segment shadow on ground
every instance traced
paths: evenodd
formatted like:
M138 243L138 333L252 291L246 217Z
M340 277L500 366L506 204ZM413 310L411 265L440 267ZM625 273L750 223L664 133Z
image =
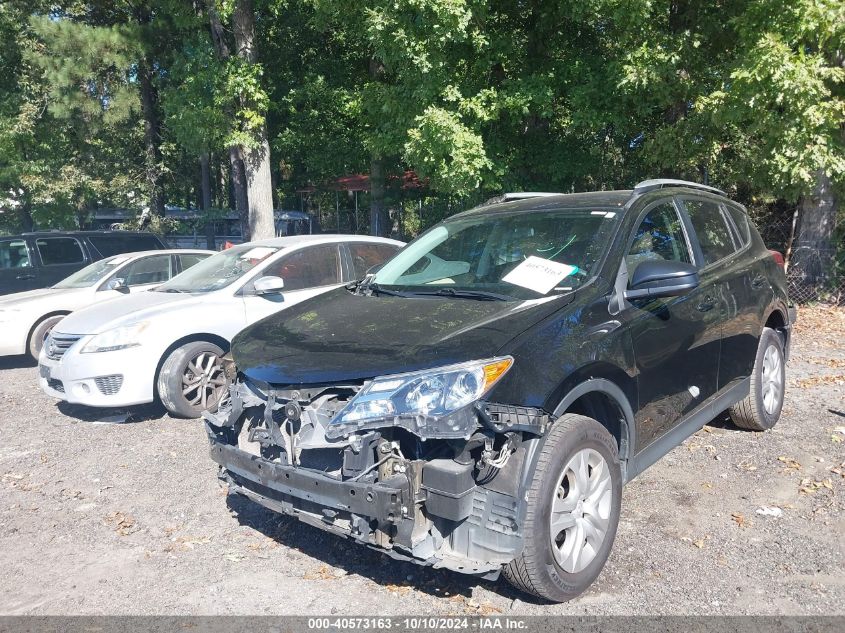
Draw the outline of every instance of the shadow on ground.
M12 356L0 357L0 370L5 369L18 369L31 367L35 367L37 363L30 355L18 355L16 356Z
M256 530L286 547L295 549L332 567L342 569L348 574L354 574L365 577L382 586L407 586L433 596L447 599L457 596L469 599L475 586L482 585L507 599L533 603L532 597L518 592L502 578L494 582L459 573L419 566L409 562L397 560L359 544L351 544L348 539L330 534L286 516L273 512L238 494L228 494L227 505L241 524Z
M126 408L97 408L60 401L56 406L63 415L84 422L106 424L119 424L141 422L163 418L166 414L166 410L160 403L154 403Z

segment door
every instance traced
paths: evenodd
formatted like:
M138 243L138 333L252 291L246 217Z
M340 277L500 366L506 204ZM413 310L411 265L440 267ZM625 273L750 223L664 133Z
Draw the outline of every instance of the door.
M38 269L34 265L26 240L22 238L0 240L0 294L9 294L39 288Z
M720 390L734 385L751 374L757 350L761 312L764 306L769 304L772 294L771 286L747 255L750 236L746 217L745 223L738 226L729 216L725 206L714 201L689 196L681 199L683 207L690 220L699 250L703 268L701 274L710 281L722 296L722 331L718 385Z
M682 296L656 299L633 300L626 310L636 364L639 407L635 416L638 452L672 428L716 393L720 346L719 315L718 300L709 284L703 280L698 288ZM646 209L630 239L626 258L629 280L640 263L649 260L670 260L698 264L688 232L673 201L663 200Z
M81 244L78 239L71 237L37 237L34 242L41 261L40 280L42 287L48 287L62 280L74 272L82 268L89 263Z
M250 324L280 310L338 286L342 280L339 244L334 243L303 247L269 263L255 279L265 276L281 277L284 281L284 290L281 294L267 295L255 295L252 283L246 284L242 290L247 324Z

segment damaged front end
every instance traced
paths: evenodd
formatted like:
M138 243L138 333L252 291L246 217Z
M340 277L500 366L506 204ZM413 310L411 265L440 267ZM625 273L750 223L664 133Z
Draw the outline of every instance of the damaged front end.
M230 492L239 493L267 507L400 558L426 565L493 577L520 552L522 544L523 480L538 440L550 425L550 416L543 410L497 404L482 398L514 362L509 358L371 380L361 384L341 384L292 389L256 383L241 375L230 385L228 399L216 414L204 414L213 459L220 465L220 478L230 486Z

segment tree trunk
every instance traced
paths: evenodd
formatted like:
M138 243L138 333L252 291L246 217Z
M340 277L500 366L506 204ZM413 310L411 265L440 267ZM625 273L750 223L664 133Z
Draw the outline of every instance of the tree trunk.
M837 214L837 200L828 175L820 169L816 175L816 182L812 193L802 198L800 202L800 222L790 269L799 276L804 283L815 284L823 282L830 273L834 256L832 240Z
M266 123L257 130L253 147L242 147L242 152L247 184L247 195L249 207L249 225L252 239L267 239L275 236L275 226L273 213L272 184L270 165L270 151ZM237 0L232 19L237 55L251 64L256 64L258 55L255 43L254 12L252 0Z
M138 68L138 78L141 96L142 113L144 121L145 164L146 179L150 194L150 206L152 213L163 217L165 212L164 205L164 195L161 184L161 173L160 169L161 157L160 144L161 140L160 125L157 113L157 104L158 96L152 78L152 66L150 60L146 57L141 57Z
M200 167L201 194L200 199L200 208L206 215L205 229L206 243L208 249L215 250L215 242L214 221L208 216L212 205L211 177L210 168L210 157L208 152L202 152L199 157Z
M240 147L230 147L229 153L231 168L231 190L235 200L235 205L240 221L243 241L246 242L252 240L252 235L249 218L248 190L247 192L245 167L241 156Z
M32 204L29 193L30 192L25 189L24 188L17 211L18 223L22 232L31 232L34 228L34 221L31 213L32 209Z
M229 148L230 178L229 196L230 206L234 206L240 220L243 241L249 241L251 237L249 218L249 209L246 174L240 148L233 146ZM212 41L218 58L224 61L230 57L230 51L226 42L225 31L220 19L215 0L207 0L207 8ZM234 120L234 106L229 106L224 109L227 119Z
M370 206L370 235L387 237L389 233L389 213L384 203L385 191L385 180L384 175L383 160L375 155L372 155L370 165L370 191L371 195Z

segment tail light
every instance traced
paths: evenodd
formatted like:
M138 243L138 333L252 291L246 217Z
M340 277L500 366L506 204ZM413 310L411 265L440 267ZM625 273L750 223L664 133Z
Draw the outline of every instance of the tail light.
M769 250L769 252L775 261L777 265L783 269L785 266L785 260L783 254L777 251L773 250Z

